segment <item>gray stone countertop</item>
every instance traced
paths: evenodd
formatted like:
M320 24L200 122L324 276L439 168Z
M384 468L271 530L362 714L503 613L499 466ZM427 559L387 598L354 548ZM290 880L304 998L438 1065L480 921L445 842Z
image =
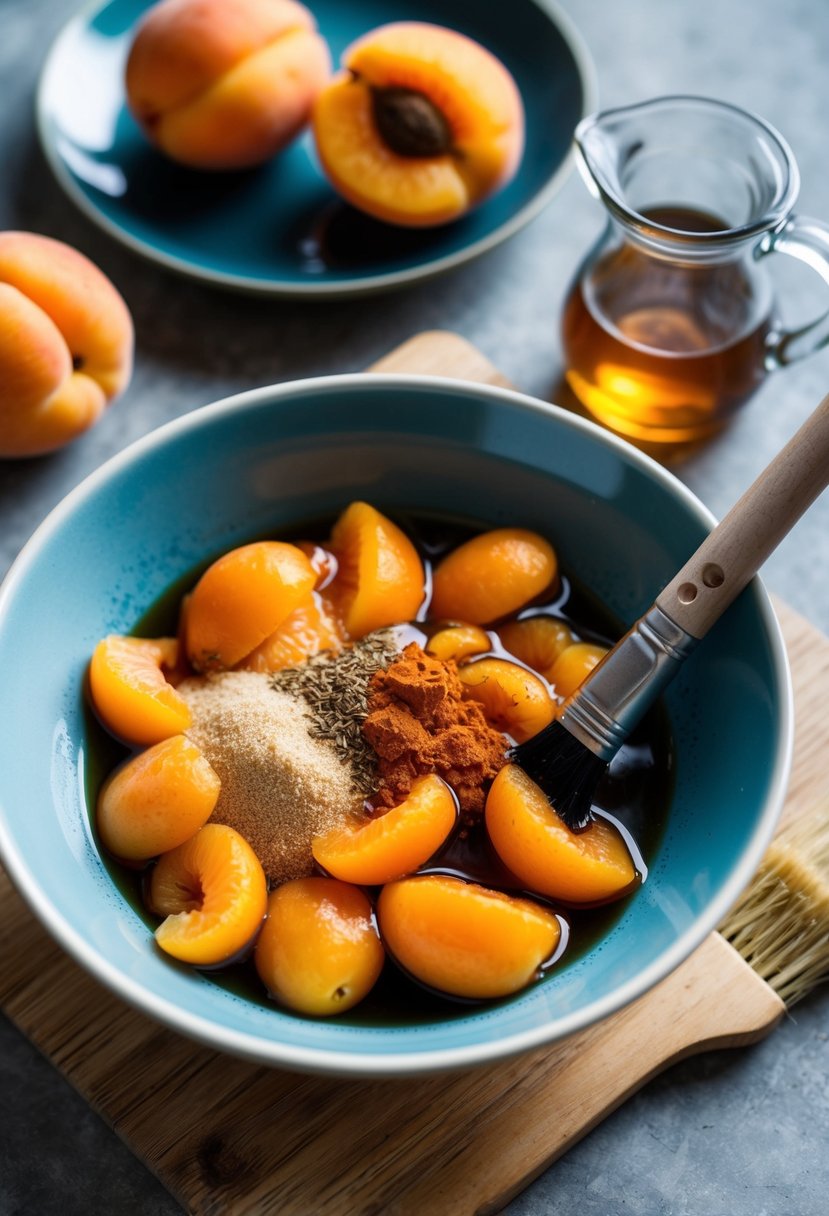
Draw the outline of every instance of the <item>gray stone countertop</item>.
M55 185L38 149L33 120L33 92L47 46L76 6L71 0L3 0L0 4L0 227L37 230L67 241L89 254L121 288L137 322L137 371L127 396L82 440L49 459L0 465L0 575L50 508L104 459L164 421L234 391L307 375L360 369L418 330L450 328L473 340L519 387L549 400L558 396L561 368L557 325L563 294L575 266L600 229L603 219L575 173L540 217L506 245L434 284L358 302L304 306L227 296L164 272L120 247L77 213ZM643 1089L511 1203L510 1216L579 1212L579 1216L824 1216L829 1206L829 994L825 989L805 1000L763 1044L748 1050L705 1054L674 1067ZM761 113L783 133L795 150L803 178L799 211L828 219L829 4L820 0L564 0L594 56L603 107L679 91L717 96ZM0 1213L4 1216L175 1215L179 1206L15 1028L0 1017ZM718 516L725 511L829 389L828 350L768 379L728 432L674 470ZM824 495L765 566L765 584L829 633L829 495ZM779 273L787 317L802 321L826 307L825 286L804 266Z

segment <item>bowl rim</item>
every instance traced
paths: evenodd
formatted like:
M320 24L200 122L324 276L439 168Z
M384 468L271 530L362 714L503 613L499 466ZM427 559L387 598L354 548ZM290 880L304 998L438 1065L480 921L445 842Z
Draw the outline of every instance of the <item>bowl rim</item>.
M51 114L46 105L46 86L54 62L65 41L107 7L113 0L87 0L83 7L66 21L51 43L39 75L35 98L35 127L41 150L59 186L84 216L118 243L145 259L192 280L253 297L327 301L373 295L421 283L473 261L510 239L539 215L561 189L575 165L575 146L572 141L559 166L528 201L490 232L455 251L406 269L355 277L325 283L260 280L246 274L210 269L182 256L165 251L129 231L98 208L81 187L67 165L50 130ZM598 108L598 73L586 41L571 16L554 0L527 0L552 22L571 54L583 90L579 122Z
M744 593L753 594L769 642L772 665L781 693L778 709L779 731L765 804L736 867L708 908L674 942L637 975L612 992L553 1022L483 1043L422 1051L377 1053L295 1046L222 1026L148 990L102 956L76 928L64 921L18 847L0 806L0 861L34 914L72 958L119 997L174 1030L205 1045L262 1064L308 1073L346 1077L398 1077L440 1072L498 1061L561 1040L617 1012L672 973L718 925L755 873L776 826L786 793L793 752L793 699L791 675L781 629L762 581L756 575ZM545 416L585 434L669 489L708 530L717 520L691 489L655 460L594 423L556 405L507 388L437 376L362 372L287 381L233 394L179 416L136 439L91 472L50 511L17 555L0 586L0 630L7 606L44 545L81 503L115 474L168 441L212 421L247 410L275 408L282 400L327 393L432 389L473 399L483 398L530 414Z

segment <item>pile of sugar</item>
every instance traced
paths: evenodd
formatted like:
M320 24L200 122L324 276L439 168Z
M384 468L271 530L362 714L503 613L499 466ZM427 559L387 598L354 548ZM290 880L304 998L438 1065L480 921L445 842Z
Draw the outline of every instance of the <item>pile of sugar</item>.
M313 869L311 838L362 812L363 802L349 765L328 742L311 737L304 701L274 687L268 674L238 671L187 680L177 688L190 707L193 721L186 734L199 746L223 783L211 820L234 827L250 843L271 882L309 875Z

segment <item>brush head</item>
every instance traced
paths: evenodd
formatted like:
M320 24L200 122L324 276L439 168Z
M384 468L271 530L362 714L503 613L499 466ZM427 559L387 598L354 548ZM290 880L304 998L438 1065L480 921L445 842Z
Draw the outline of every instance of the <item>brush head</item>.
M587 827L591 820L591 810L596 787L608 769L608 762L598 757L576 738L558 721L553 721L535 736L510 750L509 759L520 766L529 777L541 788L554 810L571 831L578 832Z

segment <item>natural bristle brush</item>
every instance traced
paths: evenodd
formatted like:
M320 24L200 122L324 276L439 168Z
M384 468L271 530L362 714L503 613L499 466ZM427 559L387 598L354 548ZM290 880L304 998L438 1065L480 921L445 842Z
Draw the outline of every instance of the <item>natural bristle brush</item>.
M828 395L658 596L651 608L635 623L562 706L555 721L527 741L512 749L511 758L539 785L559 816L574 832L589 824L595 787L625 740L703 637L743 589L794 524L829 483L829 399Z

